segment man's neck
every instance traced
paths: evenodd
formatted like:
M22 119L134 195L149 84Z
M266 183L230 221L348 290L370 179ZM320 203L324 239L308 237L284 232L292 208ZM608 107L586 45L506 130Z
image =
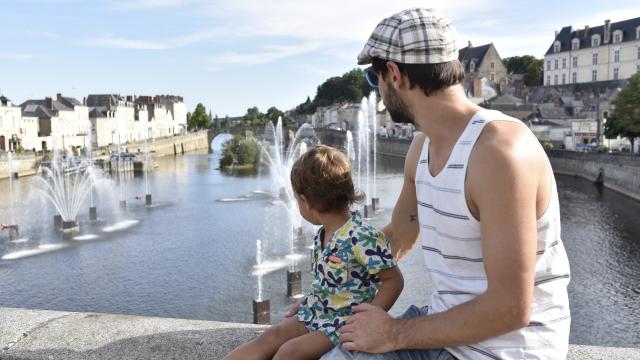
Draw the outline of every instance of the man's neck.
M427 98L421 97L416 98L413 104L412 109L414 113L417 128L421 131L425 133L435 148L447 147L457 139L475 113L482 109L470 101L466 96L462 87L458 85L436 93Z

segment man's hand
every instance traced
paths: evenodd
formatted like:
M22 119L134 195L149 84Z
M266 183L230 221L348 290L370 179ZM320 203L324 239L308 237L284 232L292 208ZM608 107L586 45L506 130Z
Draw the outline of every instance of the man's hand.
M299 307L304 299L304 297L302 297L299 299L293 304L291 306L287 311L285 314L285 317L288 318L293 316L296 315L299 309Z
M349 318L346 323L341 329L340 341L344 349L350 351L359 351L371 353L383 353L396 350L392 335L395 333L392 329L395 320L390 316L382 308L366 303L364 303L353 307L354 315Z

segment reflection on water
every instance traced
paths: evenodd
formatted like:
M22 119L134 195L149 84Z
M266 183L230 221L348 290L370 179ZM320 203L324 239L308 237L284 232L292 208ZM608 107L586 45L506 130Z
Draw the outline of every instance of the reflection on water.
M258 191L269 188L269 180L263 176L240 177L223 174L218 169L217 153L157 159L159 166L148 179L155 202L171 205L148 209L133 200L127 211L130 218L139 222L122 224L105 239L94 240L90 235L104 230L99 226L71 241L62 249L16 260L0 260L0 306L76 311L88 311L227 321L252 322L251 301L256 295L257 281L251 274L254 269L256 240L264 238L268 223L263 216L270 199ZM640 346L640 239L639 204L606 190L599 192L591 183L570 177L558 176L562 216L562 233L572 269L570 296L572 311L572 343L619 346ZM380 176L378 182L382 211L373 224L380 225L385 223L402 184L402 162L397 159L379 162ZM263 279L264 297L271 299L273 320L281 319L291 301L286 298L286 269L267 273ZM23 209L16 212L29 238L43 236L44 230L37 232L29 229L52 225L48 217L42 222L43 211L27 211ZM8 183L0 180L0 223L8 214ZM130 199L144 193L144 179L130 178L126 188ZM31 197L28 177L16 182L22 199ZM310 280L308 259L302 259L303 281L307 285ZM8 239L5 231L0 236L0 252ZM306 238L298 247L305 250L312 242ZM248 199L244 201L219 202L219 199ZM421 270L418 264L411 272L420 276Z

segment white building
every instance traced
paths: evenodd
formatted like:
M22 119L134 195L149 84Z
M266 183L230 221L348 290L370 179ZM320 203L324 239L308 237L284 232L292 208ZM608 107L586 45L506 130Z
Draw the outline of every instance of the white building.
M59 150L76 147L83 148L87 145L87 137L90 126L88 114L88 108L74 98L64 97L59 93L55 100L49 97L42 100L28 100L21 105L22 111L21 117L26 120L37 119L38 123L38 139L33 146L26 145L25 149L31 149L35 148L37 151L53 149L53 144Z
M640 17L636 18L614 23L606 20L603 25L595 27L587 26L583 29L573 30L571 26L564 27L560 32L556 31L554 40L544 57L544 86L627 79L640 71Z
M3 96L0 96L0 151L15 151L20 146L22 146L21 141L21 130L20 126L21 120L21 111L20 107L14 106L9 99Z

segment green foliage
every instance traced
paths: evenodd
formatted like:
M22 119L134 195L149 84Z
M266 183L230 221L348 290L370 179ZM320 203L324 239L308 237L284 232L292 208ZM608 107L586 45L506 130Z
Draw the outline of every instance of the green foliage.
M369 86L366 80L362 69L356 68L340 76L329 78L317 88L316 96L312 102L309 96L305 102L297 106L296 110L300 113L305 114L313 114L318 106L327 106L339 102L359 102L363 97L368 96L373 89Z
M220 167L224 169L235 166L245 166L249 165L255 168L258 166L260 159L260 145L255 139L247 139L237 134L233 139L228 140L222 145L223 155L220 160Z
M552 143L548 141L544 141L542 145L545 150L552 150L554 147L553 143Z
M543 69L544 60L534 58L534 56L528 55L523 56L517 56L504 58L503 61L508 73L517 74L524 74L524 81L526 86L535 86L542 85Z
M636 137L640 137L640 74L636 74L629 79L629 83L627 87L618 93L612 104L616 108L608 119L605 125L604 134L609 138L614 138L618 136L628 138L631 143L633 150Z
M193 113L187 113L187 125L189 130L195 130L209 128L211 127L211 117L207 114L205 106L201 103L198 103Z
M535 59L527 66L526 71L524 78L525 85L530 86L539 86L543 84L543 75L544 61L541 59Z

